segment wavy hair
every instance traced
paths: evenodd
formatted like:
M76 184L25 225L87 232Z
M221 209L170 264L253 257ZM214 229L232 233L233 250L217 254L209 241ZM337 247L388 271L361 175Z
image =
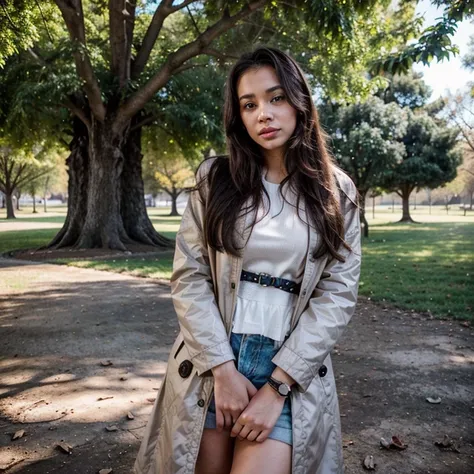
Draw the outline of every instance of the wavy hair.
M284 164L288 174L280 184L280 194L287 201L281 190L286 182L297 195L296 207L299 218L305 222L300 215L300 200L303 199L309 220L308 224L314 226L321 236L320 247L312 250L314 259L328 255L341 261L345 260L338 251L341 245L350 250L344 239L344 220L337 197L339 191L334 173L335 164L326 147L326 137L320 125L318 114L312 100L309 86L298 64L288 55L274 48L260 47L251 52L243 54L230 71L225 88L224 121L227 142L228 156L219 156L213 162L207 175L194 188L200 190L207 178L208 191L204 219L203 238L207 245L218 251L240 256L243 249L238 247L234 238L237 219L247 213L256 211L263 201L263 193L267 194L262 182L264 159L260 149L247 132L241 119L237 88L238 80L246 71L265 66L271 66L275 71L289 103L297 112L297 122L294 132L288 141L284 157ZM251 205L243 206L248 200ZM255 224L256 216L251 225Z

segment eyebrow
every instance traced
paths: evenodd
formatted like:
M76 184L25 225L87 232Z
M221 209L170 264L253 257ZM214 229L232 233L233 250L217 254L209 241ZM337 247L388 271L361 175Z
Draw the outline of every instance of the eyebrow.
M284 88L280 85L276 85L266 90L265 92L268 93L272 92L278 89L282 89ZM239 99L240 102L242 99L246 99L255 97L255 94L251 93L253 94L248 94L242 95Z

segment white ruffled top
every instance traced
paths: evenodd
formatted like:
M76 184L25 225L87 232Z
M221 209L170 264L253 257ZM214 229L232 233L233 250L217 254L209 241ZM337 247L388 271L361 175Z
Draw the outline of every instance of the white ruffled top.
M263 198L264 202L257 214L257 219L244 251L243 260L243 269L255 273L267 273L273 276L280 277L300 283L303 276L305 261L308 249L308 226L298 217L296 207L296 196L285 183L283 190L285 196L292 205L283 200L279 191L280 184L270 182L265 179L266 170L264 168L262 178L263 183L269 195L270 203L264 194ZM256 334L263 335L277 341L283 341L289 332L292 313L297 300L297 295L272 287L265 287L253 282L240 281L233 322L233 332L243 334ZM300 210L300 215L305 219L304 215ZM267 212L270 204L270 212Z

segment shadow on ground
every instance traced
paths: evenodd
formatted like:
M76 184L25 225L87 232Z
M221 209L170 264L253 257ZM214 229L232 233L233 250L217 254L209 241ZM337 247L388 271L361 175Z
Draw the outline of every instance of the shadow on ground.
M113 474L130 474L143 432L166 367L166 357L178 330L168 286L143 278L69 267L0 260L0 339L0 469L9 465L8 473L43 474L60 472L83 474L98 473L100 469L113 468ZM466 474L474 472L474 409L472 403L474 348L473 330L457 322L432 320L426 316L377 305L361 297L357 312L334 353L334 365L341 406L346 474L363 473L362 461L366 455L373 455L379 472L385 474ZM397 434L409 447L403 451L387 451L380 448L380 437L389 438ZM442 450L434 445L446 435L455 441L460 451ZM63 453L56 446L60 441L72 445L72 454ZM25 436L12 442L12 434L25 429ZM426 397L441 397L441 403L434 405L427 402Z

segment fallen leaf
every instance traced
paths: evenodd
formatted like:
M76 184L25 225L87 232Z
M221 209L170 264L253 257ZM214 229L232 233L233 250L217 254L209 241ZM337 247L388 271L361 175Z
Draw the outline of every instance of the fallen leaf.
M134 419L134 415L130 412L127 413L127 417L129 420L133 420Z
M108 426L104 429L109 432L113 432L118 431L118 427L115 425L110 425L112 426Z
M349 441L344 441L343 443L343 447L345 448L354 444L355 443L351 440L347 440Z
M441 398L439 397L428 397L427 396L426 401L432 404L437 404L441 403Z
M151 403L154 403L156 399L157 398L147 398L147 401Z
M408 446L404 443L396 436L394 436L396 435L392 436L391 443L390 447L397 448L397 449L402 450L406 449Z
M387 449L391 449L390 448L391 443L383 438L381 438L380 441L380 445L385 448Z
M460 453L459 447L459 443L457 443L447 435L444 435L444 437L442 441L435 441L435 445L442 449L455 452Z
M55 446L67 454L72 454L72 446L64 442L60 442Z
M113 469L101 469L99 472L99 474L109 474L113 472Z
M101 397L97 399L97 401L101 401L110 399L114 398L113 396L110 396L106 397Z
M101 361L100 364L105 367L108 366L110 366L114 364L109 360L105 360L107 361Z
M372 455L367 455L364 460L363 463L363 467L368 470L375 470L375 463Z
M17 430L12 437L12 441L13 440L19 439L23 437L25 433L25 430Z

